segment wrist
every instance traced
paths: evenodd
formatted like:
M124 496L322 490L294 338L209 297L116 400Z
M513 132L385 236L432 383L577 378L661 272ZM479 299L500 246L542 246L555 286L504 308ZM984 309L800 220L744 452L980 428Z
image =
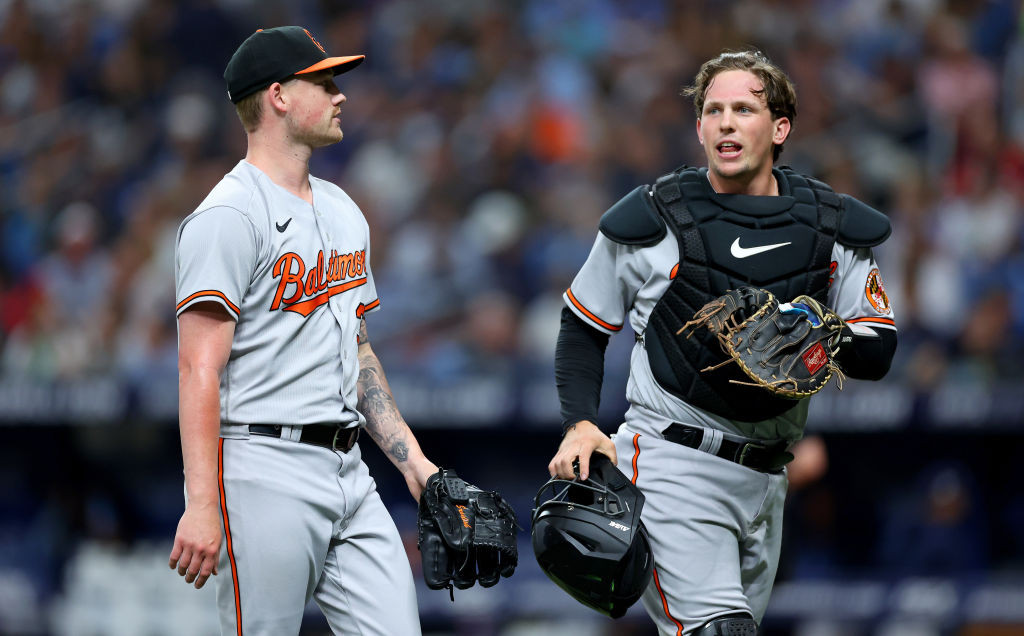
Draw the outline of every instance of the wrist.
M562 438L565 438L569 433L587 425L596 426L592 421L585 419L577 419L573 420L568 420L562 424Z
M425 469L432 465L419 448L415 452L410 448L408 459L399 465L400 472L404 475L413 475L421 473Z
M215 494L211 496L207 495L194 496L189 493L186 498L186 507L197 510L214 509L219 509L220 504L219 495Z

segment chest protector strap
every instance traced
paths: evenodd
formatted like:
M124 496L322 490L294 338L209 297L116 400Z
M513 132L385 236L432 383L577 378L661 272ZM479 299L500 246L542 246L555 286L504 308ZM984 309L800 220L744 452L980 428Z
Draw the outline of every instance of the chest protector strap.
M676 275L649 318L644 340L654 378L664 389L699 408L738 421L758 421L778 416L796 405L792 399L781 398L761 388L734 384L729 380L748 381L736 365L726 365L713 371L700 372L727 359L716 339L700 328L688 338L676 332L705 304L736 286L750 285L770 290L782 303L804 293L823 303L827 300L832 249L837 238L842 210L841 199L825 184L783 168L774 170L780 191L780 198L723 196L712 192L702 169L685 168L657 179L653 191L655 203L677 240L680 259ZM748 245L776 245L789 247L748 256L737 250L741 239Z

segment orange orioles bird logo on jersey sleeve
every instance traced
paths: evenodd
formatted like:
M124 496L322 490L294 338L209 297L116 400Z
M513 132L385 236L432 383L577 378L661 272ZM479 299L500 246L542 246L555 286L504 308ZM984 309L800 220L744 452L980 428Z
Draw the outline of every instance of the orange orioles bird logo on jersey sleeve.
M873 268L869 273L866 280L865 289L865 294L872 307L879 313L888 315L891 311L889 300L884 288L880 273L878 268Z
M279 279L275 296L270 306L270 311L280 310L296 312L306 317L319 307L327 303L331 297L363 285L367 283L367 267L365 250L342 254L332 250L329 256L325 257L323 250L318 253L316 266L308 269L302 258L294 252L288 252L279 257L274 266L272 276Z

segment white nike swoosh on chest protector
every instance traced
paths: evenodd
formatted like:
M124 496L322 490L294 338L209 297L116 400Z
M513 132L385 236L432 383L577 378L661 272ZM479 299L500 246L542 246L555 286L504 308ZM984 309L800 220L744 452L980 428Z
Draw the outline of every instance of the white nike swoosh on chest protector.
M730 252L736 259L741 259L765 252L787 245L792 243L788 242L745 248L740 246L740 239L738 236L730 247Z

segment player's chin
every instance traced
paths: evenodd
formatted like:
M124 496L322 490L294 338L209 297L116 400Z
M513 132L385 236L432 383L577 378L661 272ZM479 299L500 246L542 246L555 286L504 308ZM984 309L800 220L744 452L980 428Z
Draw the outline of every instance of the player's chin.
M736 178L741 176L748 172L748 168L746 162L734 161L714 161L713 166L715 173L724 178Z
M322 147L331 145L340 142L343 138L343 133L339 128L337 128L323 135L318 136L312 145L315 147Z

